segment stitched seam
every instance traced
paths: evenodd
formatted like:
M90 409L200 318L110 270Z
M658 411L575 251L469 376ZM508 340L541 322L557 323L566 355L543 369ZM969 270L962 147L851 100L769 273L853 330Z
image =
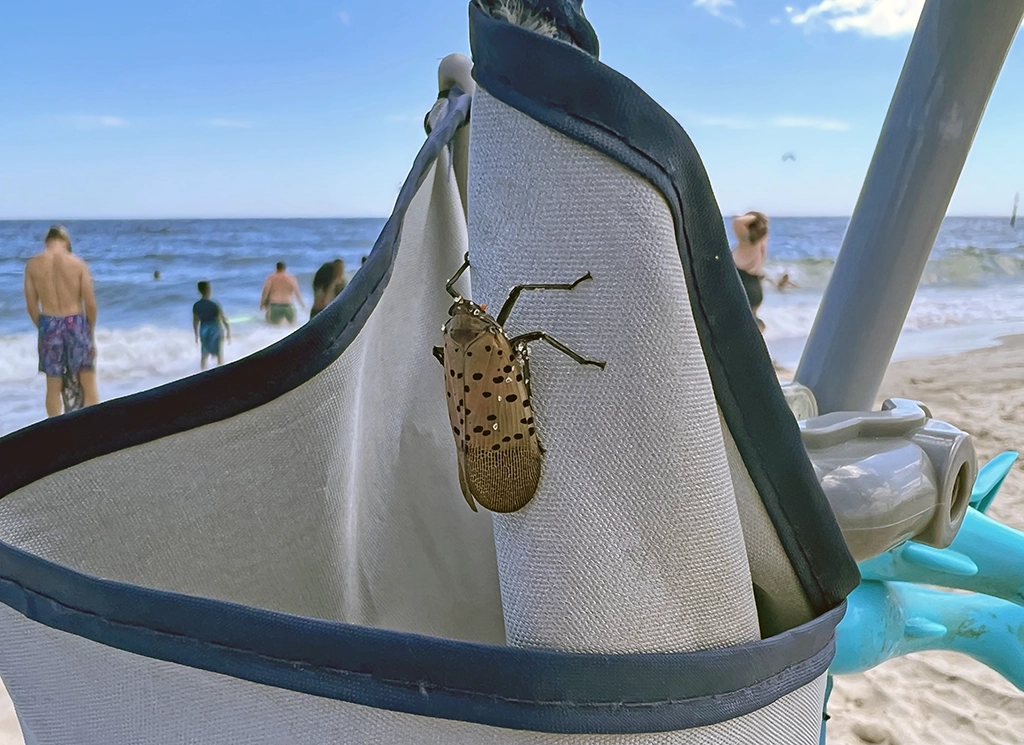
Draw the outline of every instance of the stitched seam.
M835 645L833 640L804 660L786 667L751 685L728 692L686 698L644 702L627 702L611 701L583 702L567 700L546 700L522 699L449 686L427 681L415 681L376 676L372 673L368 673L275 656L211 640L198 638L177 632L154 629L143 625L112 619L92 611L76 608L40 591L34 590L9 577L0 577L0 581L13 585L27 596L35 596L70 612L90 617L112 626L159 638L167 638L195 643L251 657L275 664L283 664L293 669L297 668L359 678L405 688L417 688L511 703L550 706L570 706L578 708L652 708L699 702L713 702L764 689L800 666L812 666ZM172 663L238 677L233 674L189 664L166 660ZM75 632L68 632L84 638L91 638ZM112 646L92 639L105 646ZM21 613L32 620L29 614ZM800 685L810 682L811 678Z

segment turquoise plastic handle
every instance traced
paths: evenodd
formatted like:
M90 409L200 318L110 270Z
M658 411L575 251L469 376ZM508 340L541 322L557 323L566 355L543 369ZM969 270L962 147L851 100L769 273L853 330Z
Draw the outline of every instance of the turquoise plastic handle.
M1018 452L1008 451L995 457L980 470L974 484L970 502L971 506L981 512L985 513L1001 487L1011 467L1019 456Z
M837 628L837 652L830 671L835 674L863 672L886 661L909 653L930 650L946 650L964 653L991 667L1020 689L1024 691L1024 607L1001 599L979 594L961 594L920 587L911 583L870 581L865 581L849 596L847 615Z
M849 597L847 614L836 630L837 651L829 673L839 674L863 672L893 658L914 652L933 650L957 651L969 655L997 671L1018 688L1024 691L1024 534L985 516L1019 454L1007 451L992 459L980 470L974 484L968 510L958 534L947 549L937 549L911 541L859 564L863 581ZM922 587L915 583L971 591L966 595ZM820 743L825 744L826 728L823 720Z

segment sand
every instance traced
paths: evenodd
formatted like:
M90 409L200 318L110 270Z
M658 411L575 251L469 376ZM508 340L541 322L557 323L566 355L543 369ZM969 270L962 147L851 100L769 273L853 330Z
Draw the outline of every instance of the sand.
M928 745L951 742L960 745L1016 745L1024 740L1024 694L986 667L960 654L929 652L892 661L864 674L837 677L830 704L829 745ZM878 402L888 397L904 397L923 401L935 416L974 434L980 465L1004 450L1024 448L1024 336L1003 339L1001 346L926 360L911 360L894 363L887 373ZM988 515L1024 531L1024 462L1011 472ZM10 701L0 686L0 745L22 745L21 734Z
M830 704L829 745L931 745L936 742L963 745L1016 745L1024 740L1024 694L988 668L961 654L929 652L891 661L863 674L837 677ZM973 434L981 465L1004 450L1024 450L1024 335L1004 339L1001 346L946 357L903 361L891 365L880 392L879 404L886 397L907 397L927 404L933 415ZM987 514L1015 528L1024 530L1024 463L1018 461Z
M24 743L13 705L1 682L0 684L0 745L24 745Z

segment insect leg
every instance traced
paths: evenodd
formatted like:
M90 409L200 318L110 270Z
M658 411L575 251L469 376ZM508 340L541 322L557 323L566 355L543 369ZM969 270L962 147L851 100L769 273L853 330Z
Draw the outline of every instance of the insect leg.
M433 355L439 362L443 367L445 363L444 351L442 346L435 346L432 350Z
M460 298L461 296L453 290L453 285L464 273L470 266L468 251L465 255L463 264L447 283L446 288L448 294L454 298Z
M588 272L574 282L566 284L527 284L516 286L511 290L509 295L495 319L499 326L503 326L511 312L522 291L527 290L572 290L581 283L586 280L592 279L592 275Z
M510 341L514 349L517 345L526 344L535 341L543 341L565 354L578 363L582 365L592 365L604 369L607 362L588 360L544 332L537 331L528 333L512 338Z

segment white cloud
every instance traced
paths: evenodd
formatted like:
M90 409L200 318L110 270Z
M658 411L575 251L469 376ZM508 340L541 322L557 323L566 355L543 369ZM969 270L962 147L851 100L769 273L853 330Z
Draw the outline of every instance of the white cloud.
M217 118L206 121L207 126L225 128L249 128L252 126L251 122L243 120L237 120L221 118Z
M339 20L345 25L351 25L351 17L347 11L339 11L338 16Z
M825 24L836 32L854 31L867 36L893 37L913 33L916 28L925 0L823 0L801 12L793 7L785 8L792 23L812 28Z
M703 126L716 127L739 130L744 129L754 129L757 125L755 122L742 117L730 116L702 115L698 115L692 118L698 124Z
M128 121L120 117L107 115L103 116L91 115L79 115L72 118L78 127L87 129L102 128L123 128L129 126Z
M690 112L680 117L685 124L707 127L716 127L735 130L743 130L758 129L767 127L786 128L806 128L824 131L847 131L851 128L848 123L838 120L825 118L788 115L780 115L764 120L752 119L740 116L722 115L712 115Z
M772 126L787 128L809 128L827 131L848 131L850 127L848 123L837 120L811 117L793 116L776 116L769 121Z
M734 0L694 0L693 7L703 8L711 15L739 26L743 25L740 19L735 13L735 4Z

